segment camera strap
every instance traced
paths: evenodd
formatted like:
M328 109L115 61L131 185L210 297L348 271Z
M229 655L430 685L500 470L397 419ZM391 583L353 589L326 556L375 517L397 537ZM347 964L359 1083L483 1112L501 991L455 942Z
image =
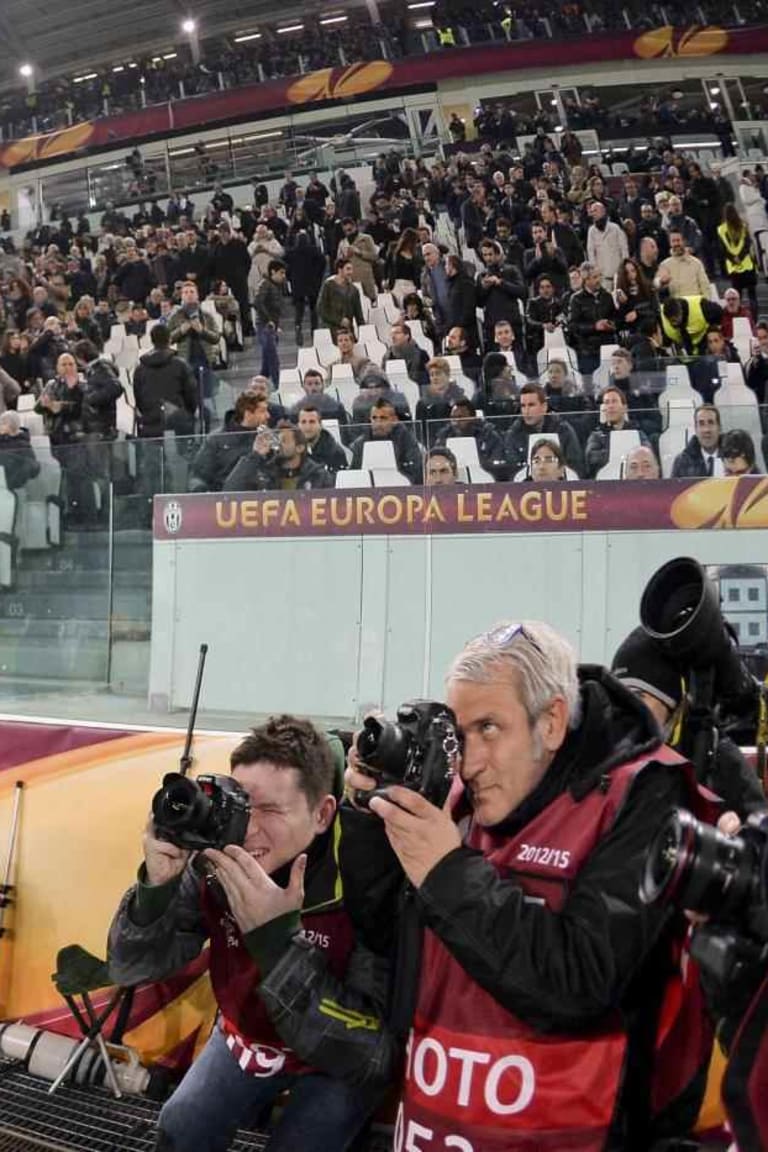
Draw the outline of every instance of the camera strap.
M403 1040L408 1036L416 1009L423 944L424 927L420 910L415 897L415 891L410 883L406 883L400 899L400 921L397 937L395 975L390 1004L389 1025L393 1032Z

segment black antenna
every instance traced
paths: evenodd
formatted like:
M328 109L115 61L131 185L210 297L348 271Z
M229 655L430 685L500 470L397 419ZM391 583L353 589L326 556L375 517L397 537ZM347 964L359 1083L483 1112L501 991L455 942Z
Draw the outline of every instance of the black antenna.
M204 668L209 645L202 643L199 650L199 660L188 725L184 749L180 759L180 775L185 776L192 765L191 749L202 683Z

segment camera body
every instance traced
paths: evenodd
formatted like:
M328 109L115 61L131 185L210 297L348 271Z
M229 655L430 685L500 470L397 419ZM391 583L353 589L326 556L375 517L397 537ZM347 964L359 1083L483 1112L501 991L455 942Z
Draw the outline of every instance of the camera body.
M356 746L363 770L378 782L376 790L357 794L356 801L365 806L375 795L384 794L390 785L401 785L419 793L434 805L441 807L447 797L455 772L461 746L455 715L445 704L433 701L411 701L398 707L395 724L368 716L357 739Z
M281 449L281 442L278 434L265 426L261 426L258 430L256 434L259 440L260 447L266 444L270 445L267 453L260 452L259 454L263 461L270 463L276 461L279 457Z
M162 785L151 801L156 836L184 849L195 850L210 848L222 849L228 844L243 845L251 812L250 798L240 784L230 776L218 775L200 775L194 780L179 773L165 774Z

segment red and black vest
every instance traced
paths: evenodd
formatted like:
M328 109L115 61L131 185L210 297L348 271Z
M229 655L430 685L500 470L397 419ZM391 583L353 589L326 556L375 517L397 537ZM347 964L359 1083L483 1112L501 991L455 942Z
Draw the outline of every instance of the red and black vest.
M295 1074L311 1071L284 1043L272 1023L258 992L261 974L245 945L237 923L228 908L219 904L208 888L202 885L202 904L210 935L209 971L214 994L221 1012L220 1024L225 1034L243 1042L256 1053L259 1075ZM323 904L303 909L301 915L302 931L311 944L326 953L328 970L339 980L343 980L354 943L353 926L342 904L340 882L332 898Z
M461 1152L507 1152L518 1149L539 1152L599 1152L606 1144L622 1082L628 1039L618 1012L598 1031L585 1035L541 1034L509 1012L471 978L432 931L426 929L416 1012L407 1052L405 1092L394 1143L395 1150L457 1150ZM606 789L597 788L578 801L569 793L562 794L515 836L499 836L472 823L464 843L480 851L503 877L514 879L529 897L555 911L562 909L570 886L601 839L610 831L634 780L649 763L659 761L686 771L685 761L666 747L616 768L606 778ZM706 1057L711 1035L693 1043L689 1028L702 1017L697 981L688 996L685 979L695 974L683 964L666 990L656 1039L658 1076L653 1079L654 1112L688 1085Z

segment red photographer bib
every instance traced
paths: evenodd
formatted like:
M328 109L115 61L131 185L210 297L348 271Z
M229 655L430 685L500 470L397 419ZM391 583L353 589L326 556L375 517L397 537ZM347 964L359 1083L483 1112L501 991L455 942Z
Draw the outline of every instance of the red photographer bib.
M540 1152L597 1152L604 1147L620 1090L628 1040L618 1015L586 1037L538 1033L504 1008L466 973L433 932L426 930L416 1014L408 1048L405 1093L398 1120L394 1152L416 1152L453 1149L462 1152L508 1152L519 1149ZM665 747L611 771L604 790L598 787L578 802L567 792L559 797L516 836L504 839L473 824L465 843L481 851L502 877L514 879L529 897L556 911L562 908L569 888L599 841L609 831L635 778L650 761L684 766L682 759ZM674 1061L664 1061L670 1099L676 1097L679 1086L689 1083L703 1056L688 1045L685 1059L674 1043ZM657 1043L663 1049L678 1036L677 1019L687 1002L675 980L663 1010Z

